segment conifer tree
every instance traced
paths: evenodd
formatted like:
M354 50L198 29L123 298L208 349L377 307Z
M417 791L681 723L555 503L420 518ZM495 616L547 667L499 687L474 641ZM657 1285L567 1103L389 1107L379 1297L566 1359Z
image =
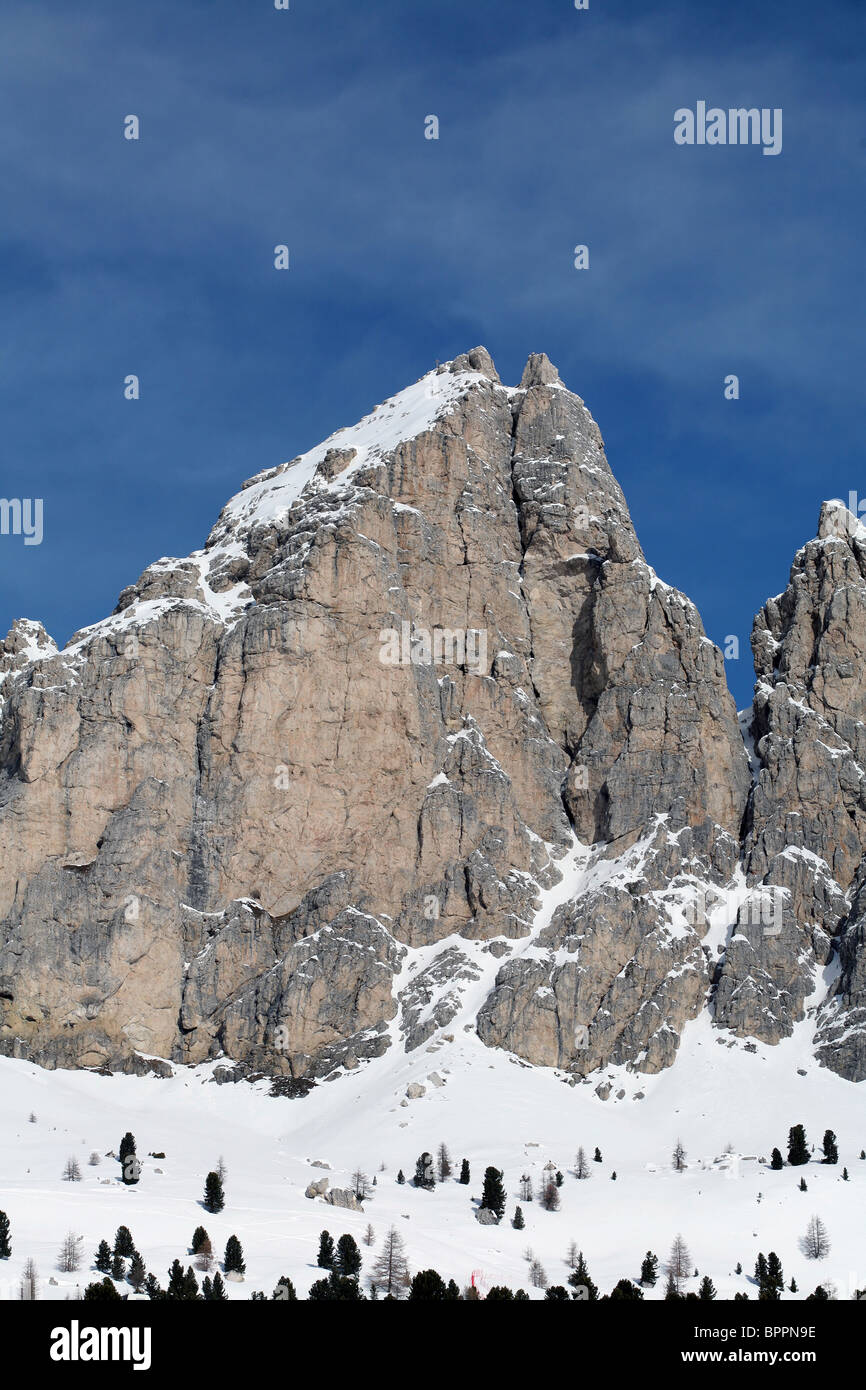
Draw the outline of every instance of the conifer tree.
M459 1182L464 1185L468 1185L471 1181L470 1176L470 1168L468 1160L465 1157L462 1161Z
M658 1274L658 1257L651 1251L647 1251L641 1266L640 1280L641 1284L652 1286L656 1285Z
M450 1154L444 1142L439 1145L437 1153L437 1170L439 1182L443 1182L452 1175L452 1168Z
M184 1301L195 1301L200 1298L199 1287L192 1268L190 1265L185 1272L182 1283L182 1292L181 1296Z
M179 1301L183 1299L183 1295L184 1273L183 1268L179 1260L175 1258L168 1272L169 1276L166 1292L166 1297L170 1300L175 1301Z
M131 1132L127 1132L120 1143L119 1152L119 1159L121 1166L121 1177L124 1185L134 1185L139 1182L141 1169L140 1163L136 1155L136 1141Z
M191 1254L199 1254L205 1243L209 1239L208 1234L204 1227L199 1225L194 1232L191 1243Z
M414 1186L432 1191L435 1186L435 1170L432 1155L426 1151L417 1158L414 1182Z
M801 1123L792 1127L789 1132L788 1149L788 1162L793 1166L800 1166L808 1163L810 1158L805 1129Z
M576 1301L598 1301L598 1290L590 1276L582 1251L578 1255L577 1262L573 1271L568 1279L568 1283L572 1290L572 1299Z
M847 1167L843 1167L842 1174L842 1181L849 1181L849 1176L848 1172Z
M825 1131L823 1142L824 1163L830 1165L838 1163L838 1151L836 1137L832 1130L829 1129Z
M782 1156L780 1150L776 1147L772 1149L771 1162L771 1168L777 1171L782 1169L784 1165Z
M236 1235L232 1234L229 1237L226 1245L223 1264L226 1273L233 1272L243 1274L246 1270L241 1244Z
M643 1299L643 1294L641 1289L637 1288L631 1279L621 1279L614 1287L609 1296L610 1300L615 1301L635 1301Z
M351 1234L344 1234L338 1239L334 1262L334 1270L340 1276L346 1278L357 1278L361 1269L362 1260L360 1250Z
M10 1222L8 1216L5 1211L0 1211L0 1259L7 1259L11 1257L12 1250L10 1238Z
M446 1285L436 1270L428 1269L417 1273L412 1280L408 1297L410 1301L446 1301Z
M112 1260L112 1252L107 1241L103 1239L100 1243L97 1250L94 1263L97 1270L101 1273L106 1275L110 1273Z
M138 1292L144 1284L146 1279L146 1270L142 1257L137 1250L131 1260L129 1272L129 1280L135 1292Z
M386 1235L381 1252L376 1258L370 1278L371 1283L389 1299L400 1299L409 1283L409 1274L404 1242L396 1229L393 1225Z
M94 1282L86 1286L83 1296L83 1301L114 1301L122 1298L110 1278L106 1278L99 1282Z
M523 1213L521 1208L518 1204L515 1209L515 1214L512 1223L513 1229L520 1230L524 1229L525 1223Z
M503 1173L490 1165L485 1171L481 1204L481 1208L493 1211L500 1220L505 1211L506 1197L503 1185Z
M227 1301L228 1297L225 1288L224 1282L218 1269L214 1275L212 1286L212 1301Z
M335 1250L333 1238L327 1230L323 1230L320 1235L319 1249L318 1253L317 1262L318 1267L331 1270L334 1265L334 1258Z
M125 1258L133 1255L135 1251L135 1245L129 1228L124 1225L120 1225L117 1229L114 1242L113 1253L121 1256Z
M583 1180L590 1178L590 1172L587 1161L585 1151L582 1146L578 1148L575 1160L575 1174L578 1179Z
M222 1210L225 1204L223 1185L218 1172L213 1171L207 1174L203 1204L206 1210L212 1213L216 1213Z
M704 1276L699 1287L698 1298L702 1301L710 1301L715 1300L717 1296L717 1292L713 1283L709 1276Z
M399 1168L396 1180L399 1185L405 1185L405 1176L402 1169Z
M594 1161L600 1163L603 1161L602 1156L600 1149L596 1146L594 1154Z
M801 1176L799 1187L799 1191L805 1192L808 1190L805 1178Z
M126 1270L124 1258L115 1252L112 1261L110 1273L113 1280L121 1280L125 1278Z
M297 1295L293 1282L286 1276L281 1276L277 1282L274 1292L272 1295L272 1301L297 1301Z

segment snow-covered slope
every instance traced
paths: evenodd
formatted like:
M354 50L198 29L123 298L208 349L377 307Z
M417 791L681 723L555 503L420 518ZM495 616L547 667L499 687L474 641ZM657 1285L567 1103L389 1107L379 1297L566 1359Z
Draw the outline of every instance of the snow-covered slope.
M0 1204L12 1221L13 1258L0 1264L0 1296L13 1298L25 1259L35 1259L44 1297L66 1298L96 1274L60 1274L55 1267L61 1241L70 1229L82 1236L88 1264L99 1240L128 1224L146 1263L162 1283L175 1256L189 1265L188 1245L196 1225L204 1224L219 1255L230 1233L240 1236L247 1264L246 1283L227 1286L232 1299L272 1289L280 1274L290 1275L302 1297L320 1273L315 1266L319 1231L352 1232L361 1247L366 1271L392 1223L404 1238L412 1271L432 1266L461 1285L503 1283L541 1297L528 1283L527 1247L539 1258L551 1283L566 1283L568 1245L576 1241L603 1293L622 1277L636 1277L647 1248L664 1260L676 1233L683 1234L700 1275L710 1274L721 1298L757 1293L750 1277L758 1251L775 1250L802 1296L829 1279L842 1299L866 1285L862 1235L866 1206L866 1126L857 1088L813 1065L807 1026L774 1049L719 1037L704 1018L689 1026L676 1067L654 1078L618 1074L610 1101L599 1101L590 1086L569 1086L563 1077L486 1048L456 1023L452 1041L442 1040L407 1056L394 1049L376 1064L296 1100L269 1098L266 1084L213 1084L210 1065L162 1079L44 1071L28 1063L0 1058ZM787 1130L801 1122L814 1143L831 1127L839 1137L839 1164L770 1171L766 1163L774 1145L785 1151ZM346 1187L358 1166L378 1182L362 1213L337 1209L303 1195L308 1182L328 1175L332 1186ZM503 1168L509 1207L500 1227L482 1227L472 1215L486 1165ZM456 1176L429 1192L395 1182L399 1168L411 1179L418 1155L446 1143ZM90 1168L88 1154L115 1149L127 1127L134 1131L144 1163L140 1185L125 1189L111 1157ZM558 1213L520 1200L519 1181L525 1172L537 1187L548 1161L565 1174ZM228 1170L226 1210L212 1217L199 1206L205 1175L222 1154ZM808 1261L798 1245L813 1213L823 1218L833 1247L826 1261ZM603 1155L585 1182L574 1178L577 1147ZM68 1156L77 1156L84 1180L68 1184L60 1176ZM688 1150L687 1171L673 1172L670 1155L678 1138ZM472 1180L467 1189L455 1180L462 1157L470 1161ZM522 1232L509 1224L519 1200L527 1222ZM423 1097L403 1103L411 1082L426 1086ZM361 1243L369 1221L377 1234L372 1250ZM662 1281L645 1297L662 1297Z

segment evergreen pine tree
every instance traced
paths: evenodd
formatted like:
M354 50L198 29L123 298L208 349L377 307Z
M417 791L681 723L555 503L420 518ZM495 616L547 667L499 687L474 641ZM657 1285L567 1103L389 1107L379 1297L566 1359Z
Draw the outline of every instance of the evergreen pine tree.
M402 1169L398 1169L397 1180L398 1185L405 1185L405 1176Z
M357 1278L360 1272L362 1262L360 1250L351 1234L344 1234L338 1239L334 1262L334 1270L340 1276L346 1278Z
M842 1174L842 1180L849 1181L849 1176L848 1172L847 1167L843 1167Z
M112 1260L110 1273L113 1280L121 1280L125 1278L126 1269L123 1257L116 1253Z
M165 1295L154 1275L150 1273L146 1275L145 1284L145 1290L148 1297L152 1300L157 1300L164 1299Z
M635 1285L631 1279L620 1279L611 1291L609 1297L611 1301L634 1301L643 1299L643 1291Z
M204 1227L199 1225L194 1232L191 1243L191 1253L195 1255L200 1253L205 1243L209 1239L208 1234Z
M102 1281L89 1284L85 1289L83 1296L83 1301L109 1301L120 1300L122 1296L118 1292L110 1278L106 1278Z
M222 1277L218 1270L214 1275L212 1286L212 1301L227 1301L227 1295Z
M500 1220L505 1211L506 1197L503 1185L503 1173L490 1165L485 1171L482 1195L481 1208L493 1211ZM554 1185L554 1194L556 1190Z
M824 1164L834 1164L838 1163L838 1151L836 1137L832 1130L828 1129L824 1135L823 1142Z
M793 1277L789 1286L789 1291L793 1293L798 1292L798 1287L795 1279Z
M799 1191L805 1192L808 1190L805 1178L801 1176L799 1187Z
M320 1235L319 1249L318 1253L317 1262L318 1267L331 1270L334 1265L334 1254L335 1252L333 1239L327 1230L323 1230Z
M185 1301L197 1301L200 1297L198 1284L191 1265L183 1277L181 1298Z
M519 1230L524 1229L525 1223L523 1213L521 1208L518 1204L515 1209L515 1214L512 1223L514 1229Z
M7 1259L11 1257L12 1251L10 1239L10 1222L8 1216L4 1211L0 1211L0 1259Z
M656 1285L658 1274L658 1258L653 1252L647 1251L641 1266L640 1280L641 1284L652 1286Z
M201 1290L202 1294L202 1299L205 1301L212 1301L213 1297L211 1279L206 1275L202 1282Z
M783 1159L780 1150L776 1147L772 1149L771 1162L771 1168L777 1171L782 1169L784 1165Z
M598 1289L590 1277L582 1251L578 1255L576 1266L567 1280L572 1289L572 1299L576 1301L598 1301Z
M698 1298L702 1301L710 1301L715 1300L717 1296L717 1292L713 1283L709 1276L704 1276L699 1287Z
M809 1162L809 1150L805 1130L801 1123L792 1127L789 1132L788 1151L788 1162L793 1166L800 1166Z
M112 1257L112 1251L107 1242L103 1239L100 1243L97 1250L94 1263L97 1270L103 1274L109 1274L111 1269Z
M784 1279L782 1267L778 1255L770 1250L767 1260L767 1287L770 1297L775 1300L779 1299L784 1288Z
M121 1141L119 1151L119 1158L121 1165L121 1177L125 1185L136 1185L140 1178L140 1164L136 1154L136 1142L131 1132L127 1132Z
M439 1183L443 1182L452 1175L452 1169L450 1156L447 1147L444 1143L440 1143L437 1153L437 1168Z
M227 1242L223 1262L226 1273L233 1272L243 1274L246 1270L241 1244L236 1235L231 1234Z
M137 1250L131 1260L129 1272L129 1280L135 1292L138 1292L144 1284L146 1279L146 1270L142 1257Z
M135 1253L135 1245L130 1231L125 1225L121 1225L117 1229L114 1242L113 1253L121 1256L125 1258L130 1257Z
M436 1270L428 1269L417 1273L412 1280L408 1297L410 1301L444 1301L446 1297L446 1285Z
M419 1156L416 1162L414 1185L427 1190L432 1190L435 1186L435 1170L432 1155L426 1151Z
M603 1161L602 1156L600 1149L596 1146L594 1154L594 1161L600 1163Z
M212 1213L216 1213L224 1209L225 1201L222 1180L217 1172L213 1171L207 1174L203 1204L206 1210Z
M165 1296L170 1300L175 1301L183 1300L184 1273L183 1268L179 1260L175 1258L169 1270L169 1278Z
M468 1185L470 1182L470 1168L468 1160L465 1157L462 1161L459 1182L464 1185Z

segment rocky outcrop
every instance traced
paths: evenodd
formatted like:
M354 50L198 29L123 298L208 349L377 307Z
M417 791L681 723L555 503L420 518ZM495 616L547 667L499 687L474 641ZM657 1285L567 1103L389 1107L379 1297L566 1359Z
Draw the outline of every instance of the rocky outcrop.
M859 529L832 537L833 507L822 517L822 534L798 555L788 590L756 620L755 788L719 650L707 639L694 606L647 565L595 422L543 353L531 355L518 388L506 388L481 347L438 369L311 451L250 479L222 511L202 552L158 561L122 593L114 613L58 650L37 623L18 622L0 649L0 1049L47 1064L139 1069L155 1056L186 1064L223 1056L286 1087L338 1076L398 1045L414 1051L455 1021L529 1061L586 1074L610 1062L653 1072L672 1063L685 1025L710 1001L720 1026L776 1042L802 1019L824 964L839 972L821 1022L820 1058L846 1075L861 1076L864 1000L862 838L864 545ZM771 934L745 912L758 890L777 890L785 912Z
M855 1080L866 1076L866 1003L861 890L866 846L866 668L866 531L840 502L822 507L817 537L797 552L786 591L768 602L755 620L752 643L757 677L752 729L759 766L744 851L748 877L779 896L780 931L768 931L765 923L741 929L729 948L721 976L716 1007L716 1020L742 1034L776 1042L806 1016L806 1000L817 990L817 1005L823 1004L817 1041L819 1059ZM828 1000L823 1000L823 974L839 975Z

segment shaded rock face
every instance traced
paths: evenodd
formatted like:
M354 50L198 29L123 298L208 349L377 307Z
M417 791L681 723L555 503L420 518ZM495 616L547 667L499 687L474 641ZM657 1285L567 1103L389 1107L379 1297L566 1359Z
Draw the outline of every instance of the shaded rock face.
M850 1075L863 1063L845 1023L864 1007L860 866L862 701L861 539L818 540L799 554L789 590L756 620L758 782L755 788L719 650L707 640L695 607L647 566L595 422L543 353L530 356L519 388L506 388L481 347L445 365L308 453L252 478L224 508L202 552L150 565L105 621L79 633L59 652L37 623L18 622L0 650L0 1049L47 1064L138 1069L152 1055L190 1064L221 1055L288 1078L328 1078L397 1046L416 1049L454 1021L528 1060L585 1074L611 1062L655 1072L673 1062L685 1024L710 1001L722 1026L775 1041L801 1016L817 967L839 956L842 973L822 1026L821 1059ZM704 909L709 888L734 919L752 886L784 889L787 914L780 933L765 939Z
M782 911L779 936L752 926L740 933L728 950L719 985L716 1020L736 1031L775 1042L806 1015L806 1001L821 985L824 966L837 978L826 1001L818 990L817 1054L820 1061L854 1080L866 1078L866 960L864 956L864 851L866 847L866 725L866 530L841 504L833 502L822 508L817 537L797 552L786 591L767 603L755 620L752 641L757 677L752 728L759 765L745 845L745 865L750 879L777 891Z

